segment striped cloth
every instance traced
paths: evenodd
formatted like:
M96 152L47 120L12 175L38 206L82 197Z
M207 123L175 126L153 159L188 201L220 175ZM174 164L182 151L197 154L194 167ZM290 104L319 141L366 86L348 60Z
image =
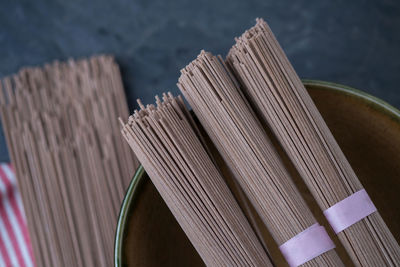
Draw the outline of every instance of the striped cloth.
M9 164L0 164L0 267L34 267L33 254L31 245L25 216L20 195L18 190L14 171Z

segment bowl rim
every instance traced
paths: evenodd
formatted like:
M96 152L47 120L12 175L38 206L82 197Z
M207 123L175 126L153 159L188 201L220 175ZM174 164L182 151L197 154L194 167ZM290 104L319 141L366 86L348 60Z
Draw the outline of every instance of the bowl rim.
M125 267L122 262L123 244L126 226L130 215L129 210L136 195L135 194L146 179L143 178L145 173L143 166L139 165L130 183L123 200L118 218L116 232L115 231L114 254L114 267ZM400 110L394 107L385 101L362 91L351 87L331 82L316 80L304 79L302 81L305 86L317 86L321 89L339 92L356 98L369 103L371 107L389 117L396 122L400 124Z

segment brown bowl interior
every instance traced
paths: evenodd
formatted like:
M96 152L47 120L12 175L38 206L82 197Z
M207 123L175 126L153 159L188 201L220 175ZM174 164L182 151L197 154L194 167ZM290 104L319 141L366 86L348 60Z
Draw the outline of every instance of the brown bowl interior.
M310 81L305 83L309 92L340 146L386 222L398 241L400 240L400 203L399 198L400 182L400 115L398 111L385 103L355 90L338 85ZM143 170L135 179L135 189L125 206L127 215L119 222L121 234L116 243L116 252L120 254L116 258L116 266L204 266L202 261L190 243L149 179ZM281 152L295 181L319 221L326 225L321 212L298 175L282 151ZM265 240L277 266L286 266L277 246L273 243L267 231L256 216L257 224ZM338 251L345 262L350 265L349 260L340 244L336 242ZM228 175L226 180L231 184Z

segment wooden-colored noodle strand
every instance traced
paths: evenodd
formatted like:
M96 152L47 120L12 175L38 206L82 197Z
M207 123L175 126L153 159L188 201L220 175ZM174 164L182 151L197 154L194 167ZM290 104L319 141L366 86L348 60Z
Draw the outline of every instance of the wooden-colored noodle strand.
M272 144L245 98L240 92L237 82L227 69L222 60L208 53L202 51L196 59L181 71L178 86L193 109L196 115L229 167L272 235L277 244L281 245L315 223L316 221L291 179ZM344 266L335 250L331 250L307 262L302 266Z
M40 67L22 69L18 74L3 79L0 83L0 103L2 124L4 129L12 163L14 167L26 212L28 225L37 266L111 266L113 262L114 233L120 206L126 189L137 166L138 162L131 150L127 148L121 135L117 118L129 115L118 66L110 56L98 56L85 60L57 62Z
M269 125L306 183L323 211L363 188L359 180L342 152L296 73L281 48L269 27L262 19L258 19L256 25L237 38L236 43L229 52L227 59L228 65L233 69L241 84L243 92L248 98L261 118ZM337 234L356 266L400 266L400 247L377 211Z
M190 120L190 115L180 97L175 98L170 94L163 94L163 101L156 97L156 105L148 105L144 107L139 100L140 110L135 111L126 124L121 121L123 135L149 175L153 183L193 245L207 266L272 266L269 258L225 182L199 137L199 132L194 127Z

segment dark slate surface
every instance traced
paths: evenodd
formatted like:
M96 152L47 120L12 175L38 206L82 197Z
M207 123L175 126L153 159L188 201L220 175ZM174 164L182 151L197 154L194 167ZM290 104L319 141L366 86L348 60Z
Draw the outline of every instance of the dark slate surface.
M114 53L121 68L131 110L135 105L135 101L139 96L145 103L152 102L155 94L168 90L177 93L176 82L180 69L196 56L202 47L214 53L225 54L233 43L233 38L254 24L254 17L264 17L269 23L297 71L301 77L337 82L361 89L385 100L395 106L400 108L400 93L398 89L400 81L400 0L363 1L359 0L303 0L299 1L243 0L226 1L216 0L200 1L136 0L102 0L96 1L44 0L2 0L0 6L0 77L14 73L24 65L40 65L56 59L63 60L69 57L79 58L101 53ZM4 137L0 135L0 161L8 160Z

